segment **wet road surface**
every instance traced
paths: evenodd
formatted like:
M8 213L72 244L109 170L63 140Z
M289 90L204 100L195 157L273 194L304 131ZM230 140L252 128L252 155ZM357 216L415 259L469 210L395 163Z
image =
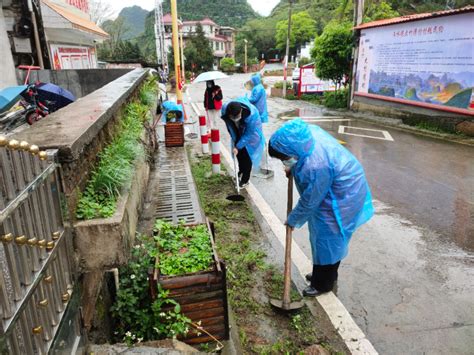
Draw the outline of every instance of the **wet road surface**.
M304 102L269 98L270 122L263 127L266 139L288 119L297 116L302 117L310 123L317 124L339 139L347 142L346 146L361 162L365 169L374 198L377 212L375 217L354 234L349 255L341 264L337 295L380 353L399 354L413 353L442 354L471 354L474 344L474 148L391 129L342 116L332 117L324 110ZM251 178L263 196L283 223L286 213L286 179L280 162L269 158L269 165L276 173L272 179ZM250 77L243 75L234 75L231 79L219 82L227 99L245 94L243 84ZM295 240L311 260L311 254L306 227L294 233ZM189 87L189 97L202 109L203 84L196 84ZM223 144L228 148L228 135L221 125Z

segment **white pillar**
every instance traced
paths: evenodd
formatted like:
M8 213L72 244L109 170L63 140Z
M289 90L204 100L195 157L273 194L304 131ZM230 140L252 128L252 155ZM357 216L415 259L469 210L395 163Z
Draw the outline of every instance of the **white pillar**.
M15 68L9 40L6 30L2 7L0 6L0 66L0 90L8 86L13 86L17 85L17 81L15 72Z

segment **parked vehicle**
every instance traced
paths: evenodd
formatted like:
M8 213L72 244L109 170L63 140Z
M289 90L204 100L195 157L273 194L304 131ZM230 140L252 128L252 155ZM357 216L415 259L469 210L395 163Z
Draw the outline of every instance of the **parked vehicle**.
M10 131L25 123L31 125L38 121L49 114L67 105L75 100L74 95L68 91L56 85L49 83L42 83L28 84L31 70L35 70L39 69L38 67L24 66L18 68L28 70L24 85L9 87L0 91L0 130L6 132Z

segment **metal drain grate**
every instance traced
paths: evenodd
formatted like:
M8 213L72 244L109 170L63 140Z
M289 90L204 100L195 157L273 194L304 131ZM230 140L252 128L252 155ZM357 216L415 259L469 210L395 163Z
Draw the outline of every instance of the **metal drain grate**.
M183 220L187 224L195 224L204 223L204 217L199 202L198 196L188 161L185 149L180 147L174 148L166 148L162 147L159 154L159 160L157 169L159 169L158 194L158 201L156 209L156 217L163 220L174 223L178 223Z

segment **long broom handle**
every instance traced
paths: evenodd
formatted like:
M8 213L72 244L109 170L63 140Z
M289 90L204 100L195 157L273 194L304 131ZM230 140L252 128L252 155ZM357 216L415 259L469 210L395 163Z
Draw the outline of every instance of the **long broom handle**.
M282 303L283 309L289 309L291 301L290 291L291 287L291 252L292 236L292 232L291 228L287 224L286 229L286 236L285 255L284 278L283 303ZM288 217L293 208L293 177L291 174L288 178L288 189L287 212Z

